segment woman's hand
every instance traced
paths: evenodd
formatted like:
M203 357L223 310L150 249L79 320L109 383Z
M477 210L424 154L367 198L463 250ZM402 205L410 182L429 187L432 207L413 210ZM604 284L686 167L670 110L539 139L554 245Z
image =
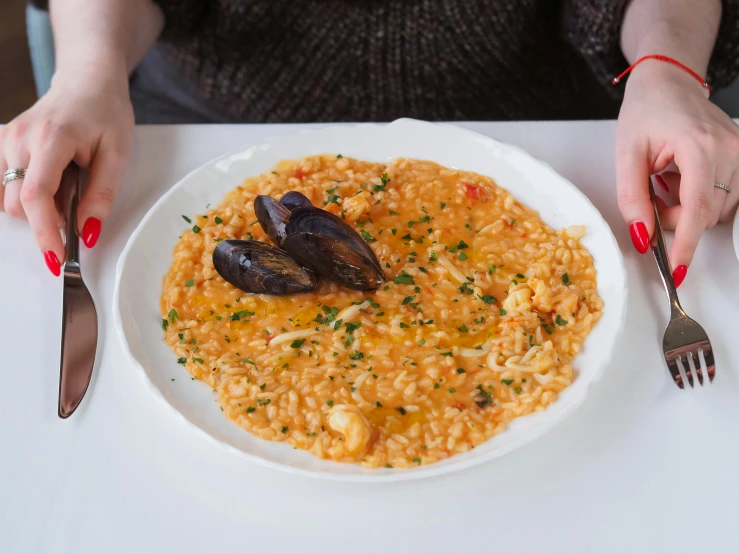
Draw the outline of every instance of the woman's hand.
M114 77L102 67L88 69L85 74L69 75L57 74L48 93L32 107L0 130L0 175L10 168L28 168L25 178L12 181L0 189L0 211L6 211L10 216L28 219L37 243L51 272L58 276L64 252L59 226L62 221L55 206L54 196L59 187L63 171L71 161L90 170L89 184L80 201L77 217L77 225L84 243L90 248L97 242L103 221L110 211L116 191L123 176L130 151L134 119L125 72L119 72L120 77Z
M674 161L681 173L666 173L663 179L656 177L657 182L679 200L679 204L672 207L661 205L660 218L664 226L675 230L675 237L670 253L674 279L677 286L683 281L703 231L731 218L739 203L739 127L723 112L708 100L705 91L695 79L677 67L657 61L648 61L637 66L629 78L618 122L616 141L616 166L619 206L623 216L629 226L634 245L640 253L647 252L654 227L654 218L648 188L649 176L663 171ZM732 189L731 194L713 184L721 183Z

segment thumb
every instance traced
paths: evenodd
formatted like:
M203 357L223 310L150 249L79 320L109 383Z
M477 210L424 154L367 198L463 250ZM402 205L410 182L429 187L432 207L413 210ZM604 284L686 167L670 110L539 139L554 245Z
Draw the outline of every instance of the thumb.
M632 142L622 148L617 149L616 160L616 168L618 204L623 217L629 227L632 241L637 251L643 254L649 249L650 239L654 229L654 214L649 192L649 172L648 145Z
M78 209L78 226L82 240L88 248L92 248L97 242L102 228L102 223L110 212L117 191L126 169L127 157L121 150L112 148L105 148L101 146L91 164L88 186L81 199Z

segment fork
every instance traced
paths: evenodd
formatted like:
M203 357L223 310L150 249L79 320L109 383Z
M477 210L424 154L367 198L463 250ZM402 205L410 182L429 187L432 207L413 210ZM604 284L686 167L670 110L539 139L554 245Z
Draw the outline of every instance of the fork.
M712 382L715 375L715 366L712 346L704 329L684 312L680 304L672 276L662 228L659 217L656 198L650 181L649 187L655 218L655 230L651 242L652 249L671 307L671 316L663 340L663 351L668 368L675 383L681 390L685 388L685 376L691 388L694 388L694 373L700 385L704 386L704 372L707 376L708 382Z

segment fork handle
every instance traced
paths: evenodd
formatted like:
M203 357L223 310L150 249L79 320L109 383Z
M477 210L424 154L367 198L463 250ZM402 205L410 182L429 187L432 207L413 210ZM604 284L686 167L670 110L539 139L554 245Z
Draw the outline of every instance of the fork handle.
M671 307L673 315L677 312L685 316L685 314L680 304L675 285L673 279L663 232L659 216L657 205L656 196L650 180L649 183L649 189L654 213L655 225L655 229L650 243Z

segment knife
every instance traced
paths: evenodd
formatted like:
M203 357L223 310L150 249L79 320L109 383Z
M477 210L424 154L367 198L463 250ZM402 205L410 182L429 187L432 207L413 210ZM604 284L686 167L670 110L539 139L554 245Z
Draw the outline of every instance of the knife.
M63 268L64 276L60 374L58 413L60 418L67 419L76 410L85 394L92 376L98 337L98 322L96 309L92 298L82 279L79 258L79 237L77 229L77 208L80 194L82 171L73 163L64 171L60 188L62 205L66 218L66 258Z

